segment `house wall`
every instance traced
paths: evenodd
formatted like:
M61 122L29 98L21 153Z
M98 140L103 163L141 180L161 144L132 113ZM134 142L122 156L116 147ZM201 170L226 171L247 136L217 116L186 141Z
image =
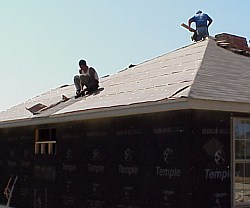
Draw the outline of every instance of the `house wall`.
M189 128L190 120L190 111L183 111L181 112L171 112L160 114L143 115L111 119L96 120L80 123L61 126L60 139L60 145L62 148L60 154L62 162L58 169L61 174L58 179L63 191L60 193L61 207L76 207L79 205L86 207L163 207L169 206L177 207L181 204L186 204L191 202L188 194L191 190L191 181L187 180L190 176L189 162L184 163L183 158L188 161L190 151L189 142L190 132Z
M12 204L25 204L33 199L32 194L33 185L32 181L33 173L33 153L32 153L34 145L34 135L33 128L28 127L24 129L1 129L0 134L0 145L1 149L0 154L0 204L6 204L7 202L4 192L9 181L11 186L14 181L16 176L18 176L17 183L16 182L18 189L14 189L13 194L16 196L12 198Z
M192 155L193 159L192 168L193 175L192 201L198 207L210 208L213 207L231 207L231 153L230 130L231 122L230 118L234 115L227 112L193 111L192 116Z
M231 181L230 176L231 172L230 121L231 116L245 116L245 114L238 114L234 113L191 110L178 111L131 116L116 118L110 118L60 124L7 129L0 129L0 144L3 149L0 153L0 200L2 204L6 203L6 199L2 193L10 177L19 176L13 193L12 205L18 207L107 207L215 207L231 207ZM56 128L57 146L57 155L34 155L35 129L40 128L52 128Z

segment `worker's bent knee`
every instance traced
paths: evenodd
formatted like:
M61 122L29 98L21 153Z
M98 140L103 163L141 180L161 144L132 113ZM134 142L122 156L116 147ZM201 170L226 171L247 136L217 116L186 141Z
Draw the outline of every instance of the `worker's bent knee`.
M80 78L79 75L75 75L74 78L74 82L80 82Z
M89 85L91 80L90 81L90 77L85 75L81 74L79 78L80 78L82 84L83 84L87 86Z

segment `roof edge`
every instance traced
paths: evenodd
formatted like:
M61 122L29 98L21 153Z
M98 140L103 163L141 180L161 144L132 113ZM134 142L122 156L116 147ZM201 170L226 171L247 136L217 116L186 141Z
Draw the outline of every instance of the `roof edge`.
M219 101L211 100L199 99L189 98L188 101L190 108L194 109L205 110L225 111L235 112L244 113L250 113L250 103L237 102L225 101Z
M223 111L231 112L248 113L250 112L250 103L231 102L225 101L218 101L201 99L185 98L182 98L174 100L165 100L152 102L148 102L123 106L118 106L110 108L104 108L87 110L80 112L75 112L47 117L39 118L33 118L21 120L17 120L5 122L0 123L0 129L7 128L20 127L38 125L61 123L94 119L107 118L114 117L127 116L139 114L152 113L187 109Z
M129 105L123 106L117 106L110 108L111 107L105 108L93 109L68 113L64 114L54 115L47 117L37 118L33 118L20 120L16 120L8 121L0 123L0 129L6 128L19 127L38 125L51 124L69 122L86 120L104 118L114 117L127 116L139 114L150 113L169 111L176 110L188 109L189 107L186 98L181 98L177 100L169 100L155 101Z

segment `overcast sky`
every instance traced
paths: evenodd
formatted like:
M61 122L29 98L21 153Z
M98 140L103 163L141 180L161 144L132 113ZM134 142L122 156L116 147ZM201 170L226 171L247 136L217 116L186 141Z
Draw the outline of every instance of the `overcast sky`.
M188 0L127 0L123 1L119 0L0 0L0 68L1 72L0 81L0 93L1 99L0 110L4 110L42 93L65 84L72 84L74 74L78 73L78 59L86 59L89 65L95 67L100 77L109 74L113 74L125 68L131 64L137 64L192 43L190 38L191 33L179 25L194 15L197 10L201 10L208 14L214 21L210 28L210 35L215 35L224 32L242 36L250 40L249 14L250 0L222 0L218 1L212 0L208 1Z

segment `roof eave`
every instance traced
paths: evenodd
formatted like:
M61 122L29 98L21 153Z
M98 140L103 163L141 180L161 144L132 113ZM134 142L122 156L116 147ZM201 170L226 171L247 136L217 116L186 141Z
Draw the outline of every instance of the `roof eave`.
M8 121L0 123L0 129L6 128L19 127L39 125L50 124L78 121L94 119L125 116L140 114L149 113L168 111L186 109L190 108L186 98L182 98L178 99L156 101L127 105L104 108L93 109L81 111L71 112L62 114L47 116L49 117L32 118L20 120L16 120Z
M160 112L168 111L189 109L208 110L224 111L233 112L246 113L250 113L250 103L235 102L223 101L218 101L201 99L185 98L180 98L171 100L167 99L165 100L141 103L134 104L122 106L117 106L105 108L92 109L83 111L79 111L61 114L38 118L32 118L20 120L7 121L0 124L0 129L7 128L19 127L39 125L61 123L79 121L104 118L126 116L140 114Z
M207 110L226 111L244 113L250 113L250 103L239 102L235 101L236 102L228 101L219 101L203 99L199 99L189 98L188 101L189 105L191 109Z

